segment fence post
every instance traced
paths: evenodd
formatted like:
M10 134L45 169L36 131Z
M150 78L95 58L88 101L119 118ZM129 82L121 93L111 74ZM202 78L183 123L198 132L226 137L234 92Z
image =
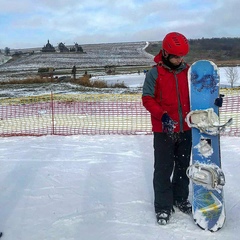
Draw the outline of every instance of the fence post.
M55 135L55 131L54 120L54 104L53 97L53 93L51 90L51 104L52 118L52 135Z

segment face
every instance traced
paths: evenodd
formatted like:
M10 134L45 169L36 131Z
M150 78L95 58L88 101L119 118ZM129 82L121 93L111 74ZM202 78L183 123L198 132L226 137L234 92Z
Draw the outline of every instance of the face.
M169 58L169 60L172 64L177 66L178 65L182 62L183 58L183 56L170 55L172 56Z
M164 54L166 58L170 55L169 60L173 65L178 66L182 61L184 56L180 56L169 54L165 51L164 50Z

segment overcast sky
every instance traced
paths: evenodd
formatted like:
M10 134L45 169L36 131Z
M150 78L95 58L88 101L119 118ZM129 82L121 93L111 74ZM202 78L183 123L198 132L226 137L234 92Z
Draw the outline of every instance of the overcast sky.
M231 37L240 37L239 10L239 0L117 0L119 1L111 0L0 0L0 49L9 48L43 47L49 38L51 44L55 46L61 42L70 45L76 42L79 44L96 43L128 42L139 41L160 41L169 31L177 31L183 33L187 38L196 39L194 38Z

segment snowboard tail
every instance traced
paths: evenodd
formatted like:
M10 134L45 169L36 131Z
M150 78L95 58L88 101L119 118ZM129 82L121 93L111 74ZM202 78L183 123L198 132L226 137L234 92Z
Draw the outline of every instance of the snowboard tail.
M198 226L204 230L208 230L213 232L217 231L223 227L225 220L225 212L224 201L222 192L218 192L217 190L210 190L206 191L206 188L194 184L194 196L193 203L194 201L193 208L193 217L195 222Z

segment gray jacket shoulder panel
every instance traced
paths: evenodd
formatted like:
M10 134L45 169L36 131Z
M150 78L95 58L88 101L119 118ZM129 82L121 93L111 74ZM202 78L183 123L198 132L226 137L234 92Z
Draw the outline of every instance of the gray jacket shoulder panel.
M142 96L149 96L154 97L155 88L156 80L158 76L158 74L157 67L153 67L153 68L149 70L146 74L145 80L143 86L143 92Z

